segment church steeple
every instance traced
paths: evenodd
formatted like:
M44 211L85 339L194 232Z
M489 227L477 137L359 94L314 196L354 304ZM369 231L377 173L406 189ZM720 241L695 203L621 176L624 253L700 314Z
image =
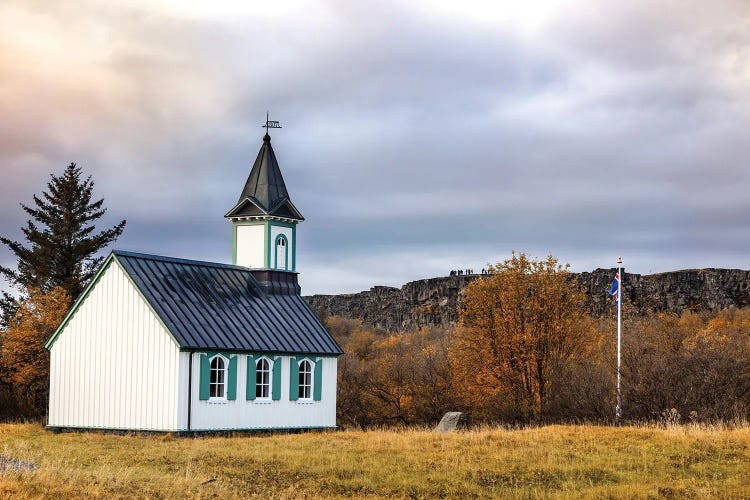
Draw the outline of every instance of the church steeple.
M266 132L259 152L237 203L224 217L233 222L233 263L257 269L269 269L287 271L296 271L296 225L305 219L291 201L272 146L270 136Z

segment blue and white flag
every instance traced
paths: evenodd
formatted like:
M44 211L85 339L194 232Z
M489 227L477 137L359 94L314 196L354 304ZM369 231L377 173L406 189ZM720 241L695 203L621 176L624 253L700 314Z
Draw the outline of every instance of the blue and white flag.
M615 305L619 307L620 289L620 272L616 273L616 274L611 286L609 293L614 299Z

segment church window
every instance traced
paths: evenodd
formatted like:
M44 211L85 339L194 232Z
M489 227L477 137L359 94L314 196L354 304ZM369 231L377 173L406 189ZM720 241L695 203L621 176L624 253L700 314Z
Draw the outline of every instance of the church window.
M276 237L275 242L275 257L274 268L284 270L288 270L288 242L286 236L281 234Z
M270 398L270 391L271 371L269 362L266 358L262 358L256 362L256 398Z
M310 399L312 396L312 363L308 360L303 360L299 366L299 373L298 396L299 399Z
M210 390L209 394L211 398L217 398L222 399L226 397L226 364L223 357L217 355L211 360L210 367L210 382L209 384Z

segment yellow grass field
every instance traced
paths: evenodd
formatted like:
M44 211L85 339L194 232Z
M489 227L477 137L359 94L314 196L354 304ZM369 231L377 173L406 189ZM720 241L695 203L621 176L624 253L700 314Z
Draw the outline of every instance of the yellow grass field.
M488 429L444 435L421 431L330 432L289 435L183 438L168 436L133 436L90 433L51 434L35 424L0 424L0 455L38 464L38 471L0 471L0 498L71 497L200 497L233 498L240 497L287 498L291 497L530 498L750 498L750 428L735 429L680 427L665 429L641 427L551 426L518 430Z

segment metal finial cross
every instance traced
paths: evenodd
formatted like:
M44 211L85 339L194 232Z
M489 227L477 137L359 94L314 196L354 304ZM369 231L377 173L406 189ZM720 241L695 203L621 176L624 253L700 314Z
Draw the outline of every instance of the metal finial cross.
M267 111L267 117L265 125L262 125L262 127L266 128L266 135L268 135L268 129L271 128L278 128L278 129L282 128L282 127L279 122L280 121L273 121L269 120L269 114Z

